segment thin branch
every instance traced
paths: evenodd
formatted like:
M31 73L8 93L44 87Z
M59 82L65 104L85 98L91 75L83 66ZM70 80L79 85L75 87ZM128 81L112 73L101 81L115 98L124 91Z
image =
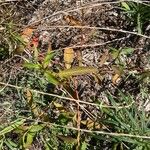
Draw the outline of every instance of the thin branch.
M74 79L75 91L76 96L77 100L76 99L77 103L77 127L78 131L77 140L77 150L79 150L80 144L80 135L81 137L80 130L80 123L81 119L80 108L79 97L77 89L78 85L78 83L77 79Z
M7 87L9 87L17 89L30 90L32 92L44 95L46 95L59 98L62 99L74 102L75 102L76 104L77 100L73 98L65 97L54 94L52 94L36 90L24 87L14 85L5 83L4 82L0 82L0 85L7 85ZM120 105L116 106L104 105L92 103L79 100L78 101L79 103L93 106L102 108L106 108L119 109L128 108L132 106L134 102L133 100L129 105L118 106Z
M49 26L49 28L79 28L84 29L82 28L87 29L91 29L102 30L116 32L121 32L122 33L135 35L140 36L145 38L150 39L150 37L146 35L140 34L136 32L129 31L120 29L115 29L107 27L106 28L102 27L98 27L84 26ZM48 30L47 28L46 30Z
M46 20L59 14L64 14L72 12L77 11L88 8L89 9L90 8L97 7L102 5L113 4L117 4L123 2L135 2L144 4L144 2L148 2L149 1L144 1L130 0L119 0L121 1L111 2L103 2L90 5L89 3L88 5L84 4L86 5L81 7L75 8L71 8L61 11L54 12L53 14L38 20L26 26L25 27L25 28L30 26L34 26L36 24L40 23L42 21Z
M122 37L124 38L115 39L111 41L109 41L102 43L89 44L77 45L67 47L54 50L55 52L58 51L59 51L66 48L74 48L72 49L77 48L81 48L92 47L103 46L111 43L125 39L127 37Z
M86 109L85 110L84 106L79 103L78 103L80 107L83 111L83 113L84 111L86 115L92 120L92 119L96 120L96 116L95 116ZM64 87L64 90L60 90L64 93L67 93L72 99L73 97ZM77 102L76 101L76 103L77 103Z
M0 0L0 4L2 4L14 2L21 2L25 0L2 0L1 2Z
M150 138L150 136L143 136L130 134L120 133L107 132L103 131L96 131L95 129L95 131L83 129L80 129L81 132L91 133L96 134L106 135L118 137L124 137L137 138L149 140ZM53 126L60 127L64 128L78 131L78 128L66 126L64 126L56 124L50 124Z
M93 130L81 129L80 127L80 131L82 132L94 134L106 135L116 137L124 137L137 138L141 139L150 140L150 136L142 135L138 135L123 133L108 132L102 131ZM53 123L46 122L39 120L31 119L30 117L28 118L22 117L22 118L31 120L33 121L45 123L47 126L52 127L52 126L55 127L65 128L68 129L78 131L78 128L73 127L69 126L65 126Z

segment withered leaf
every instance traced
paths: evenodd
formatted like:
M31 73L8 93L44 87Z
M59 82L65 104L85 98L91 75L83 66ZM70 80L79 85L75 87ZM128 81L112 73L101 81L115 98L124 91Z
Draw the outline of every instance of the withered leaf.
M116 66L112 66L112 68L115 73L115 74L112 78L112 82L113 84L117 84L120 79L120 78L123 73L123 67L119 66L120 67Z
M67 15L63 17L65 21L66 21L68 25L75 26L82 26L82 23L78 20L73 17L74 16Z
M65 66L67 69L71 68L71 63L73 62L74 58L74 50L71 48L67 48L65 49L64 50L64 58Z
M112 82L113 84L117 84L118 80L120 79L120 75L119 74L115 74L112 78Z
M107 49L100 59L100 66L102 66L109 58L108 50Z
M23 28L23 32L22 30L21 36L23 39L27 44L29 43L29 39L30 39L33 33L33 31L36 29L30 28L25 28L24 30Z
M89 119L87 120L82 120L81 122L84 126L85 124L88 129L94 129L92 128L98 129L102 128L102 125L100 123L96 122L92 121L94 120Z
M77 50L76 53L79 65L80 66L82 66L82 54L80 50Z

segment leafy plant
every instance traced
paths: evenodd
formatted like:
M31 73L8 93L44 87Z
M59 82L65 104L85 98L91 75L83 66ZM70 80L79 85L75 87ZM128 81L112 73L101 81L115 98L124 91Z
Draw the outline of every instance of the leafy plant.
M145 4L132 2L121 2L121 6L123 10L127 16L130 20L131 21L133 22L136 27L139 34L141 34L143 32L143 28L145 24L149 22L150 18L150 6L149 4Z
M115 10L114 6L104 7L100 10L95 2L94 7L89 11L85 9L80 11L82 13L77 13L77 19L73 18L74 12L62 18L68 24L69 30L65 25L57 36L57 34L60 30L54 27L54 31L45 29L48 34L46 35L38 24L32 25L28 19L31 18L40 3L36 5L15 1L13 2L5 2L1 4L0 15L0 48L0 59L4 59L16 52L22 52L26 47L31 55L27 55L17 58L17 64L14 64L14 58L7 61L2 64L2 73L0 72L0 79L2 74L0 98L1 103L0 106L0 150L38 149L53 150L61 149L68 150L77 149L86 150L90 149L137 150L150 150L149 140L150 136L150 120L147 111L149 111L147 103L149 99L149 84L150 70L145 68L149 65L146 57L145 48L142 52L143 57L140 58L142 65L138 66L138 59L141 51L141 44L139 49L138 45L134 48L139 51L124 46L132 44L129 38L125 38L119 45L117 41L115 45L119 49L111 48L107 51L107 46L99 49L97 43L111 37L115 39L121 34L114 35L113 32L109 33L92 28L88 30L84 25L93 26L98 26L106 22L114 26L121 23L122 27L126 26L126 21L120 22L115 11L111 16L106 17L102 12L110 12ZM121 6L129 21L129 28L137 28L138 33L143 33L150 19L149 5L144 2L121 1ZM60 48L66 46L71 46L76 47L76 42L80 45L76 48L67 47L63 49L63 57L54 61L57 50L52 51L51 44L54 49ZM136 92L131 95L123 93L116 88L123 89L124 93L130 92L130 88L136 90L138 89L132 83L138 82L139 92ZM82 55L93 61L91 66L85 67L84 59L82 61ZM113 17L117 18L113 24L107 18L113 19ZM21 35L19 34L20 26L25 27L22 31ZM57 26L59 22L52 22L49 24ZM23 64L24 68L22 68L22 57L27 61ZM35 10L26 9L29 5ZM83 7L89 7L90 3L83 5ZM101 51L105 52L100 58ZM99 22L98 18L102 18L102 22ZM43 55L43 52L47 49L47 53ZM88 19L91 13L92 20ZM82 7L82 4L78 3L77 5ZM26 59L33 54L32 58ZM141 39L143 43L147 40ZM143 44L142 48L148 46ZM31 14L25 17L24 14ZM60 9L58 4L56 9ZM85 44L89 44L87 49ZM145 60L148 65L145 66ZM63 38L61 41L58 37ZM93 37L93 33L97 35ZM17 7L20 10L16 11ZM44 24L46 26L47 20ZM23 7L25 7L25 13Z
M12 141L11 139L7 138L7 134L9 134L13 132L13 131L18 129L21 125L23 125L26 120L27 119L17 119L13 122L12 122L7 126L3 128L0 132L0 149L2 149L2 148L5 144L11 149L15 149L13 148L17 147L17 144Z
M34 138L37 132L38 133L46 126L43 124L39 124L41 125L35 124L33 125L31 125L27 131L25 133L22 138L23 146L23 148L29 148L32 144Z
M133 103L133 98L129 95L124 95L120 90L119 97L116 98L112 96L109 92L107 96L109 100L109 101L113 107L114 108L104 108L100 107L100 110L103 117L101 119L101 123L104 127L103 131L105 132L105 135L101 134L95 134L93 133L90 137L88 148L89 149L94 149L94 147L100 147L102 148L107 145L107 148L115 150L119 149L124 150L129 149L138 150L142 149L147 150L150 148L149 139L148 139L150 135L149 122L149 118L144 111L143 109L139 110L137 106L137 104ZM122 108L119 108L120 103L122 106ZM109 133L114 133L114 134L110 136ZM145 137L145 138L142 138L142 136Z
M52 58L54 57L54 53L52 52L50 53L48 52L43 61L41 65L39 62L34 63L30 63L28 62L24 64L24 67L31 68L29 69L34 69L42 72L43 74L49 82L55 85L57 85L61 83L64 79L67 79L73 76L89 74L94 73L94 74L98 74L98 69L93 67L75 67L67 69L61 70L57 73L49 69L49 67L48 67L50 63Z
M13 53L14 53L18 51L23 51L25 44L25 43L21 37L21 35L18 35L20 34L16 32L16 28L14 24L12 23L14 22L11 22L7 23L3 25L4 27L5 28L1 31L0 32L1 33L0 36L1 41L0 42L0 60L3 59L4 59L9 56Z
M5 134L10 132L17 128L25 122L25 119L17 119L17 120L13 122L8 126L4 128L4 129L0 131L0 136L5 135Z

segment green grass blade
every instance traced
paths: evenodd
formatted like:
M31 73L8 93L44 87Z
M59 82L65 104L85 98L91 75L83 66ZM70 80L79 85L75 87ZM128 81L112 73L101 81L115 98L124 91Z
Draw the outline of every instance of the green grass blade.
M5 134L10 132L17 128L24 123L26 119L17 119L17 120L13 122L8 126L4 128L4 129L0 131L0 136L5 135Z
M62 71L60 71L57 75L61 78L67 78L72 76L83 75L93 73L97 74L98 73L98 69L93 67L75 67L70 69L66 69Z

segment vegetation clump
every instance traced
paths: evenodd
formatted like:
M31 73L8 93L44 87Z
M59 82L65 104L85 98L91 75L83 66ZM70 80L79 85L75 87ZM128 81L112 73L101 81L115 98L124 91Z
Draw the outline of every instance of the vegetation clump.
M4 1L0 2L0 106L0 150L20 150L24 149L37 150L51 150L56 149L71 150L75 149L80 150L96 150L100 149L115 150L150 150L150 122L149 118L150 106L150 58L149 44L150 16L150 3L147 1L112 1L108 2L90 1L48 1L44 0L26 1Z

